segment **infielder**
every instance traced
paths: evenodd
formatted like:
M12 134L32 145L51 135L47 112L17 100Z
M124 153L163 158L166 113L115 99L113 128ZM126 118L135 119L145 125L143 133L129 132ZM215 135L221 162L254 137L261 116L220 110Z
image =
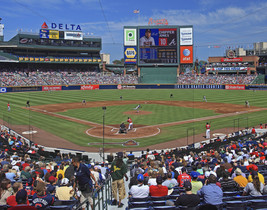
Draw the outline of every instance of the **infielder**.
M86 105L86 100L84 100L86 99L82 100L82 105Z
M128 130L134 129L133 128L133 123L131 118L129 116L127 122L129 123Z
M249 101L245 101L245 107L250 108Z
M207 102L206 96L204 94L203 99L203 101Z
M206 126L206 139L210 139L210 127L211 127L209 123L207 121Z

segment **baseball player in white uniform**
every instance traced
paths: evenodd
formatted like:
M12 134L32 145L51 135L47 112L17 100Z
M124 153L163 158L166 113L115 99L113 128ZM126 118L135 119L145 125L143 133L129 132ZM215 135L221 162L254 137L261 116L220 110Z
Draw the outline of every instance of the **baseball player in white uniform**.
M155 46L155 41L153 37L151 37L151 30L149 29L147 29L145 33L145 36L141 37L140 40L140 46Z
M206 139L210 139L210 125L207 121L206 126Z

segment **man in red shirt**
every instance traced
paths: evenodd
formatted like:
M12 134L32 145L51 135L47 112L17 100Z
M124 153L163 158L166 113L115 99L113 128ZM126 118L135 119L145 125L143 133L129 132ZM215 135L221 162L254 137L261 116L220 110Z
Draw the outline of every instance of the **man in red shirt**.
M178 176L177 181L179 185L179 187L183 187L183 183L186 181L192 182L191 181L191 176L186 173L186 168L183 167L181 170L182 173Z
M206 139L210 139L210 125L207 121L206 126Z
M128 130L134 129L133 128L133 123L131 118L129 116L127 122L129 123Z
M161 175L158 175L156 179L157 185L151 185L149 188L150 196L158 197L167 196L168 194L168 187L164 186L162 186L163 179Z
M253 127L251 131L251 134L254 134L255 136L256 132L255 127Z

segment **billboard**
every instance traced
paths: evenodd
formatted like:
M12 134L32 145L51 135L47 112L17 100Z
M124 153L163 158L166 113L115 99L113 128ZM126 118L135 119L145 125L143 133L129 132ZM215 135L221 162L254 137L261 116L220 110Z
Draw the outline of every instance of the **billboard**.
M135 47L131 47L125 46L124 49L124 58L125 64L136 64L137 60L137 47L133 46Z
M245 85L238 85L232 84L234 85L230 84L232 85L225 85L225 89L228 90L245 90Z
M80 90L99 90L99 85L81 85L80 88Z
M62 90L62 86L56 85L52 86L42 86L42 91L58 91Z
M193 46L180 46L180 63L183 64L193 63Z
M59 31L55 30L44 29L40 29L40 38L51 39L59 39L60 35L59 37Z
M139 63L141 64L158 63L169 64L167 63L176 64L178 63L177 54L177 28L149 28L145 29L139 29Z
M69 40L83 40L83 33L79 32L75 32L67 31L68 32L64 32L64 39Z
M180 45L193 45L193 29L191 28L180 28Z
M124 31L124 45L127 46L136 46L137 44L137 33L135 28L125 28Z

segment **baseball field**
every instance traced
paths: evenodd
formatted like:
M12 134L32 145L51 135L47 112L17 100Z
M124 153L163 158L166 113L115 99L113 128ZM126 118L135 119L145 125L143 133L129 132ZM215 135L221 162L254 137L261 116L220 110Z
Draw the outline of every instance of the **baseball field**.
M204 140L205 126L206 122L211 123L211 134L232 131L246 127L258 126L267 123L267 105L266 100L267 92L263 91L237 90L220 90L180 89L138 90L96 90L36 92L0 93L0 117L5 125L21 133L28 131L38 131L33 134L24 134L24 136L39 144L61 148L78 149L86 151L95 151L103 146L103 132L105 148L129 148L137 150L141 148L150 147L155 148L159 145L168 147L177 146L176 141L181 146L186 144ZM129 116L133 121L134 129L125 134L118 134L119 125L124 121L128 127L127 119ZM129 146L132 142L122 145L129 140L134 140L139 145ZM30 100L31 108L26 108L26 100ZM134 108L140 103L141 107L138 113ZM11 111L6 110L8 101L10 103ZM245 101L249 101L250 107L245 107ZM203 102L203 96L207 97L207 102ZM86 105L82 104L82 100L86 100ZM192 138L193 134L199 138ZM170 99L170 94L174 95ZM107 109L103 110L104 105ZM103 122L105 126L103 131Z

